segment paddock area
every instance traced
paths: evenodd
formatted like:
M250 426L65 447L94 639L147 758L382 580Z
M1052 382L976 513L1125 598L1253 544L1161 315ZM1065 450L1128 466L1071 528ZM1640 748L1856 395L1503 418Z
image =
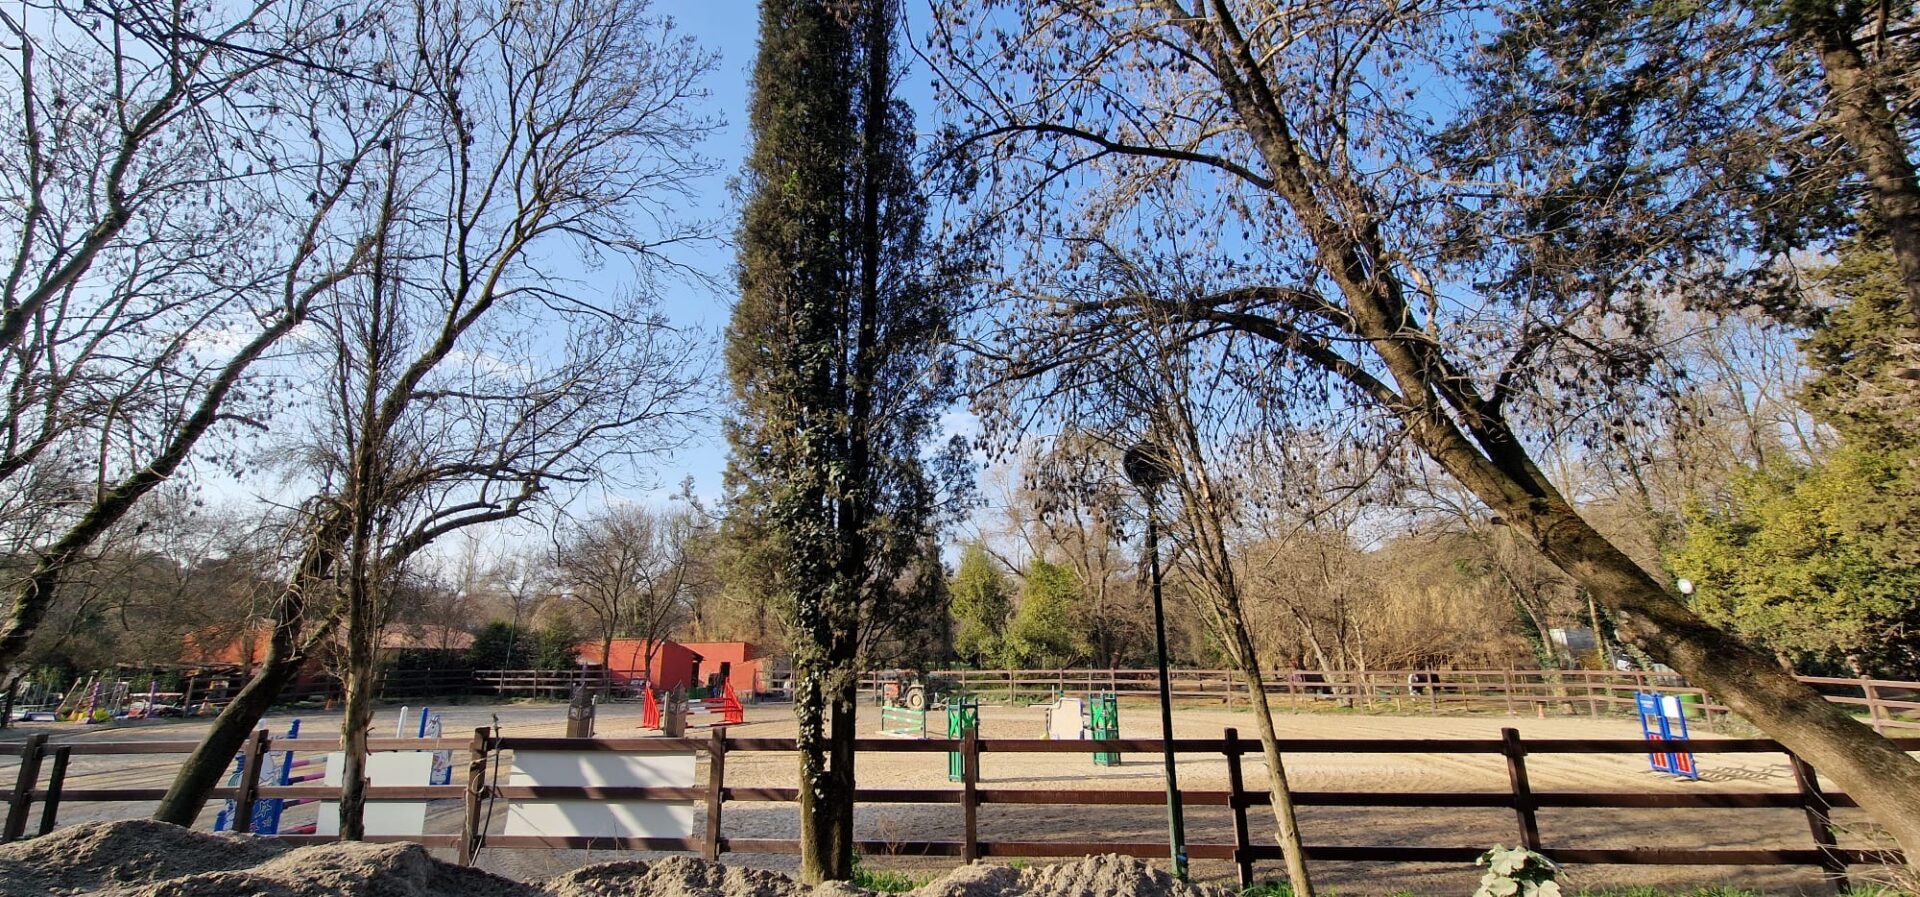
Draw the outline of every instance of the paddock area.
M1813 844L1801 809L1546 808L1537 812L1541 842L1550 848L1806 849ZM1794 771L1784 753L1699 754L1700 781L1687 781L1651 772L1644 755L1530 753L1525 764L1532 790L1690 795L1780 793L1796 790ZM1638 739L1640 727L1634 719L1510 716L1501 712L1392 716L1327 711L1276 713L1275 723L1285 739L1499 739L1504 728L1515 728L1524 739ZM1286 758L1293 789L1305 792L1506 792L1512 785L1509 766L1500 754L1301 753ZM1403 808L1320 806L1301 809L1301 826L1308 844L1401 846L1436 844L1489 846L1520 841L1514 810L1507 808ZM1138 843L1166 840L1165 812L1162 806L1099 805L1077 806L989 804L977 807L978 838L985 841ZM1158 754L1125 753L1118 766L1097 766L1092 755L992 752L979 755L980 789L1159 792L1163 784ZM1776 893L1828 892L1831 882L1812 866L1572 866L1568 880L1575 889L1648 885L1670 888L1730 884ZM1346 894L1468 893L1479 873L1466 863L1315 862L1319 881ZM964 833L961 806L946 804L862 804L855 815L860 839L881 842L960 840ZM438 708L446 738L466 741L476 728L498 725L507 738L563 735L567 708L553 704L468 704ZM73 754L64 782L70 791L164 787L181 758L178 754ZM188 719L114 725L24 724L3 734L7 742L46 732L53 747L91 742L186 741L205 730L207 721ZM953 789L944 752L861 753L856 778L861 789ZM535 880L614 856L609 851L487 848L477 858L482 869ZM730 798L724 808L725 838L740 841L792 839L798 832L794 805ZM791 754L742 751L727 754L725 784L729 790L795 786ZM1175 711L1176 738L1217 739L1230 727L1249 741L1258 733L1251 714L1217 708ZM1045 733L1043 712L1030 706L980 707L980 739L1038 739ZM728 733L734 739L791 738L796 730L788 706L748 706L745 723ZM1217 791L1230 787L1228 764L1218 755L1190 754L1177 764L1182 790ZM1223 806L1193 806L1186 811L1189 843L1233 843L1233 814ZM62 802L57 823L144 817L152 802ZM277 737L298 716L302 741L338 735L339 713L276 713L263 724ZM595 735L604 738L642 737L640 704L613 704L600 707ZM1157 739L1158 717L1150 704L1125 702L1120 712L1121 739ZM1834 815L1842 846L1873 847L1859 812L1840 808ZM431 803L428 833L460 831L462 801L448 798ZM873 866L934 872L959 862L951 857L869 858ZM731 864L792 872L792 856L729 852L721 858ZM1274 821L1266 807L1248 809L1252 844L1270 844ZM1205 879L1232 882L1236 871L1228 860L1195 859L1195 873ZM1266 769L1257 751L1244 757L1245 788L1263 790ZM374 735L392 736L401 717L397 705L376 714ZM869 708L861 720L861 737L882 737L879 708ZM209 830L223 802L213 801L198 825ZM1257 878L1281 877L1278 863L1261 862ZM1855 882L1871 881L1872 869L1855 867ZM456 785L467 760L462 750L455 759ZM298 824L305 807L289 811L286 824ZM14 781L11 766L0 769L0 782Z

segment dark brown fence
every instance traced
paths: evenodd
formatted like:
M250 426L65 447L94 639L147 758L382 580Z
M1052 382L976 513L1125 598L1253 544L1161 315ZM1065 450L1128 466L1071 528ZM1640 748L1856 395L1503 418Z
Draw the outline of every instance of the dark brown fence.
M1268 701L1279 709L1305 709L1327 703L1401 712L1456 710L1499 710L1507 713L1589 715L1634 711L1634 692L1648 691L1679 696L1693 717L1713 729L1730 711L1704 689L1692 686L1676 674L1639 671L1554 670L1274 670L1266 675ZM630 683L645 679L644 671L453 670L390 670L381 675L377 695L384 699L405 700L452 696L565 698L577 686L629 697ZM1158 674L1152 669L1057 669L1053 670L946 670L933 673L946 687L988 702L1022 703L1044 701L1060 693L1111 691L1123 697L1158 699ZM1801 676L1831 702L1847 705L1880 732L1920 731L1920 681ZM1251 693L1235 672L1215 669L1175 669L1170 672L1170 690L1177 701L1220 701L1230 708L1246 705ZM282 702L319 702L340 697L339 684L323 679L283 693ZM237 680L190 687L191 703L219 707L243 684ZM761 678L751 685L734 683L740 694L780 694L786 682ZM880 673L868 673L863 684L869 692L879 689Z
M1300 806L1446 809L1493 808L1513 811L1516 841L1562 863L1689 865L1809 865L1839 876L1852 864L1900 862L1895 852L1839 847L1832 833L1831 809L1857 806L1847 794L1823 791L1812 767L1769 739L1718 739L1665 742L1662 749L1707 754L1787 753L1796 781L1795 790L1754 793L1545 791L1530 787L1526 758L1540 754L1646 754L1648 743L1632 739L1524 739L1511 727L1498 739L1285 739L1279 743L1284 754L1394 753L1499 756L1508 770L1508 788L1496 791L1381 792L1299 791L1293 797ZM466 753L466 778L462 785L369 788L371 800L462 800L459 833L369 840L401 840L454 849L465 863L480 849L566 848L694 851L714 860L727 853L791 854L799 851L798 839L733 839L725 836L724 809L731 802L795 802L797 788L727 786L726 757L737 752L792 752L793 739L730 738L720 729L703 739L594 739L495 737L482 728L469 739L375 739L372 750L458 749ZM855 800L865 804L954 804L963 834L960 840L868 840L857 845L864 854L956 857L1061 857L1114 852L1150 857L1168 854L1166 842L1001 841L979 831L977 809L984 805L1157 806L1164 802L1163 791L1006 788L983 787L979 772L982 753L1159 753L1161 741L1148 739L1073 741L969 738L958 740L858 739L853 747L860 752L961 752L964 774L958 787L858 789ZM1807 820L1811 843L1803 847L1777 845L1735 849L1594 848L1545 843L1535 816L1543 808L1690 808L1798 810ZM491 800L691 800L705 802L705 831L692 838L630 838L491 835L482 830ZM52 746L39 734L0 748L0 755L20 757L1 834L7 841L24 836L39 806L37 833L53 829L60 806L80 801L153 801L165 788L66 788L64 779L73 755L187 753L194 742L82 742ZM516 786L489 780L498 752L548 751L704 752L711 762L705 786L688 788ZM1254 842L1248 809L1271 805L1265 789L1243 787L1242 756L1259 753L1259 744L1227 728L1222 739L1176 739L1177 753L1220 756L1228 765L1229 790L1182 790L1185 805L1231 809L1233 842L1188 844L1189 857L1232 861L1243 884L1251 881L1254 861L1281 859L1278 846ZM1470 863L1488 844L1359 845L1318 843L1306 847L1310 860ZM262 786L246 775L238 787L216 789L213 796L236 800L236 829L246 831L254 798L331 798L337 789L314 785ZM261 730L245 746L251 769L271 751L337 749L335 739L272 740ZM330 836L282 837L298 844L330 840ZM1920 750L1920 739L1898 739L1903 749Z
M1695 687L1676 674L1639 671L1560 670L1385 670L1271 670L1265 677L1265 691L1274 707L1300 709L1327 702L1406 712L1422 710L1487 709L1530 714L1601 715L1615 711L1633 713L1636 691L1675 695L1688 704L1691 715L1712 727L1730 712L1703 688ZM991 702L1021 703L1047 700L1054 694L1101 691L1146 699L1158 699L1158 675L1153 669L1075 669L1071 670L941 670L930 674L951 690ZM1800 676L1830 701L1859 709L1877 731L1920 729L1920 681ZM1233 670L1175 669L1169 673L1170 692L1176 700L1224 702L1229 708L1247 703L1251 691ZM881 674L871 673L862 685L868 690L878 690Z

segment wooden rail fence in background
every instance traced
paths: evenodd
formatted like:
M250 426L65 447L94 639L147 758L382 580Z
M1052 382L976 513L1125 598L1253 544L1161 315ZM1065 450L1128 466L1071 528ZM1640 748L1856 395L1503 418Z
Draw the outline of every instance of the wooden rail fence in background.
M1474 709L1532 713L1599 716L1609 712L1633 713L1635 691L1678 695L1697 719L1713 728L1730 711L1706 692L1673 673L1578 670L1400 670L1270 671L1265 683L1270 703L1282 709L1305 709L1327 702L1399 711ZM565 699L576 687L606 692L618 698L632 698L645 672L584 669L573 671L503 670L389 670L382 675L376 695L389 701L456 697ZM1124 697L1157 699L1157 672L1150 669L1058 669L1054 670L942 670L930 674L949 687L983 701L1015 703L1041 702L1061 693L1109 691ZM1920 731L1920 681L1800 676L1830 701L1850 707L1880 732ZM1230 708L1245 706L1250 692L1234 671L1213 669L1175 669L1170 672L1172 697L1182 701L1220 701ZM217 709L242 683L220 680L192 686L193 704ZM338 683L322 680L284 692L283 703L327 701L339 697ZM783 679L761 677L751 684L734 683L741 696L782 696L789 684ZM869 693L880 689L881 673L868 673L861 684Z
M1495 791L1299 791L1293 796L1299 806L1444 809L1495 808L1514 811L1516 841L1561 863L1585 864L1730 865L1808 865L1842 876L1849 865L1900 862L1896 852L1839 847L1834 843L1831 809L1857 806L1849 795L1821 790L1811 766L1767 739L1718 739L1666 742L1664 749L1709 754L1787 753L1797 787L1790 792L1614 792L1537 790L1530 785L1526 758L1539 754L1645 754L1648 744L1638 739L1524 739L1511 727L1498 739L1282 739L1279 749L1286 754L1392 753L1499 756L1508 770L1508 788ZM463 785L368 788L369 800L460 800L459 832L369 839L453 849L466 864L482 849L572 848L689 851L715 860L726 854L791 854L799 851L799 840L726 837L723 810L729 802L795 802L797 788L727 786L726 756L740 752L792 752L793 739L732 738L720 729L703 739L632 738L594 739L499 737L482 728L469 739L374 739L371 750L457 749L468 753ZM1166 857L1165 841L1016 841L982 837L976 810L984 805L1160 806L1163 791L995 788L980 781L982 753L1088 754L1099 750L1157 755L1162 742L1150 739L1079 741L974 738L962 739L857 739L855 751L881 753L960 751L965 759L960 787L857 789L857 803L957 805L962 835L959 840L864 840L857 845L864 854L958 857L1066 857L1105 853ZM1543 808L1693 808L1789 810L1806 816L1812 846L1759 846L1737 849L1596 848L1551 843L1541 833L1536 813ZM492 801L667 799L705 802L706 824L697 837L627 838L494 835L483 830ZM60 806L83 801L158 801L165 788L69 788L64 781L71 756L187 753L194 741L48 744L44 734L0 745L0 756L19 757L2 834L7 841L24 836L35 803L41 805L38 834L53 830ZM705 786L681 788L515 786L488 779L502 752L557 751L702 752L710 759ZM1247 810L1271 804L1264 787L1247 788L1241 768L1243 754L1259 755L1260 745L1227 728L1221 739L1176 739L1176 753L1220 756L1228 766L1229 790L1181 790L1184 805L1231 809L1233 841L1188 844L1189 857L1232 861L1243 885L1252 882L1253 862L1282 859L1278 846L1255 842ZM1321 842L1306 847L1310 860L1469 863L1490 844L1359 845ZM313 785L269 786L243 775L240 785L215 789L212 796L236 801L236 829L246 831L254 798L331 798L336 789ZM338 748L335 739L272 739L262 730L249 740L244 754L257 759L273 751L326 751ZM293 844L329 841L332 836L280 836ZM1898 739L1903 749L1920 750L1920 739ZM51 754L54 763L42 785L42 761Z
M1679 696L1696 718L1712 727L1730 710L1676 674L1639 671L1554 670L1396 670L1274 671L1267 674L1265 686L1270 703L1278 709L1298 709L1329 701L1401 711L1456 709L1493 709L1513 713L1555 713L1599 716L1610 711L1634 712L1634 692L1648 691ZM985 701L1017 703L1045 700L1055 694L1102 691L1157 700L1158 673L1150 669L1076 669L1072 670L940 670L929 674L953 690ZM1877 731L1920 729L1920 681L1799 676L1832 702L1860 709ZM1229 708L1245 705L1251 692L1234 671L1206 669L1171 669L1170 689L1175 700L1224 702ZM864 690L878 691L881 674L869 673L862 682Z

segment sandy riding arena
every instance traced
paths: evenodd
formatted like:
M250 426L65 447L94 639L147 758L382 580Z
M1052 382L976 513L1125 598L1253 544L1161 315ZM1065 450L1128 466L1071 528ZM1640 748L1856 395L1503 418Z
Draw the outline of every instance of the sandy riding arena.
M1807 820L1799 809L1542 809L1538 821L1548 847L1617 848L1810 848ZM1526 759L1534 790L1689 794L1792 791L1795 783L1784 755L1701 754L1702 781L1685 782L1647 771L1645 757L1535 754ZM1507 791L1509 775L1500 756L1302 753L1287 757L1293 788L1303 791ZM1367 716L1327 711L1277 714L1283 738L1497 738L1502 727L1517 727L1525 738L1639 738L1639 726L1629 719L1511 717L1501 713L1424 716ZM1515 814L1505 809L1303 808L1300 821L1308 843L1325 845L1511 845L1517 841ZM979 835L984 841L1139 842L1165 839L1165 810L1156 806L1029 806L990 804L979 809ZM1160 791L1162 779L1159 757L1129 753L1118 767L1096 767L1090 755L988 753L981 757L981 788ZM1578 889L1648 885L1675 888L1729 884L1778 893L1827 891L1820 871L1804 867L1588 866L1569 869L1568 883ZM1462 894L1471 892L1479 873L1467 865L1320 862L1314 868L1320 881L1344 894ZM862 805L857 812L858 837L877 841L958 840L963 834L958 805ZM543 882L590 864L661 857L633 852L492 849L481 852L478 868L523 883ZM560 735L566 709L553 704L469 705L441 708L447 736L464 736L496 719L507 736ZM164 785L180 760L178 755L74 756L67 788L126 788ZM944 753L866 753L860 756L857 779L861 788L959 788L949 783ZM205 729L205 721L186 720L114 727L32 724L5 733L7 739L47 731L54 742L192 739ZM795 809L787 803L728 802L722 819L726 838L790 839L798 833ZM792 787L794 763L788 754L730 752L725 783L731 788ZM1213 708L1176 711L1178 737L1218 738L1228 726L1250 739L1256 729L1250 715ZM989 705L981 711L982 738L1039 738L1044 731L1039 709ZM60 825L144 818L151 803L63 803ZM1183 789L1226 790L1226 762L1219 756L1184 755L1177 769ZM735 738L789 738L795 733L788 707L753 706ZM1188 808L1189 842L1231 843L1231 818L1223 807ZM639 705L601 707L596 734L607 737L638 737ZM1122 704L1121 738L1157 738L1157 718L1149 704ZM932 879L957 864L951 859L883 857L866 862ZM791 872L793 857L727 853L728 866ZM427 831L453 833L462 815L458 801L434 802ZM338 714L301 715L303 738L337 734ZM1864 818L1844 809L1836 816L1844 845L1863 845ZM1224 861L1194 861L1201 880L1231 885L1234 870ZM1253 809L1252 840L1271 844L1272 818L1264 808ZM1256 753L1245 758L1248 789L1264 788L1265 768ZM375 734L392 733L399 707L376 715ZM265 723L277 736L294 714L277 714ZM1258 878L1282 877L1277 863L1260 864ZM878 714L860 727L864 736L878 736ZM211 831L217 801L197 826ZM463 893L517 893L470 888ZM271 861L291 864L298 853ZM549 891L585 895L598 890Z

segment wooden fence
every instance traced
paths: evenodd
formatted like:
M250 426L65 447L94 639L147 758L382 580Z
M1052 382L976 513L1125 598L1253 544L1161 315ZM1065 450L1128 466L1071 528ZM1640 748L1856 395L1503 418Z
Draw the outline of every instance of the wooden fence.
M1301 709L1323 701L1393 710L1492 709L1514 714L1556 713L1600 716L1610 711L1634 712L1635 692L1644 691L1675 695L1688 704L1691 715L1712 727L1730 711L1702 688L1691 686L1678 674L1637 671L1551 670L1395 670L1332 671L1275 670L1265 677L1269 702L1277 708ZM1158 699L1158 674L1153 669L1077 669L1073 670L945 670L929 673L952 690L988 701L1019 703L1046 700L1055 694L1107 691L1126 697ZM1920 681L1799 676L1832 702L1860 709L1877 731L1920 730ZM1229 708L1246 705L1251 691L1233 670L1175 669L1169 672L1170 691L1175 700L1224 702ZM865 690L878 691L881 674L873 673L862 682Z
M1405 753L1439 755L1491 755L1503 758L1509 779L1505 790L1416 792L1299 791L1293 796L1299 806L1444 809L1493 808L1512 811L1517 842L1565 864L1808 865L1841 876L1849 865L1901 862L1896 852L1838 847L1830 810L1858 806L1849 795L1823 790L1811 766L1767 739L1720 739L1666 742L1663 749L1708 754L1788 753L1796 789L1755 793L1542 791L1530 786L1526 758L1540 754L1646 754L1647 743L1634 739L1525 739L1509 727L1499 739L1283 739L1279 747L1284 754ZM371 750L465 749L465 783L437 786L368 788L370 800L461 800L459 833L371 839L456 849L460 863L470 863L480 849L566 848L695 851L711 860L728 853L794 854L799 840L727 838L723 813L730 802L795 802L797 788L727 786L726 757L738 752L792 752L793 739L730 738L722 729L703 739L498 737L482 728L469 739L374 739ZM995 839L980 832L977 809L986 805L1042 805L1080 807L1164 805L1164 791L983 788L979 760L983 753L1086 753L1101 751L1158 754L1162 742L1150 739L1083 741L979 738L953 740L856 739L854 749L863 752L961 752L964 774L958 787L856 789L857 803L954 805L961 821L961 840L865 840L856 845L864 854L956 857L1064 857L1113 852L1151 858L1169 854L1165 841L1023 841ZM1543 808L1692 808L1797 810L1806 817L1810 846L1760 846L1738 849L1596 848L1546 843L1536 817ZM494 800L691 800L705 803L705 830L692 838L631 838L495 835L483 830ZM39 804L38 834L53 830L60 806L80 801L153 801L165 788L66 788L65 777L71 756L186 753L194 742L81 742L49 746L44 733L0 747L0 756L19 757L0 840L23 838ZM680 788L515 786L488 779L502 752L583 751L636 753L703 751L709 761L705 786ZM1220 756L1228 765L1229 790L1181 790L1184 805L1231 809L1233 841L1187 844L1188 857L1232 861L1243 885L1250 883L1255 861L1282 859L1278 846L1255 842L1248 809L1271 805L1263 787L1245 788L1241 757L1260 752L1260 744L1228 728L1221 739L1176 739L1176 753ZM1392 845L1317 843L1306 847L1310 860L1469 863L1490 845L1483 843ZM239 786L214 789L213 797L235 799L235 830L247 831L255 798L328 798L337 789L312 785L270 786L244 775ZM335 739L271 739L263 729L248 740L244 753L252 769L272 751L336 750ZM333 836L293 835L280 838L293 843L323 843ZM1920 739L1898 739L1905 750L1920 750ZM43 785L42 766L52 761Z
M1508 713L1586 715L1633 711L1635 692L1648 691L1679 696L1696 719L1713 728L1730 710L1705 691L1668 672L1573 670L1398 670L1333 671L1277 670L1267 674L1266 689L1270 703L1281 709L1304 709L1328 702L1399 712L1459 709L1500 710ZM644 671L569 670L396 670L384 672L375 694L382 699L405 700L452 696L566 698L576 686L630 698L628 682L644 679ZM1153 669L1057 669L1053 670L941 670L930 674L952 689L988 702L1024 703L1049 700L1056 694L1107 691L1126 697L1158 699L1158 675ZM1880 732L1920 731L1920 681L1800 676L1830 701L1850 707ZM1229 709L1246 704L1251 693L1235 672L1215 669L1170 670L1170 690L1176 701L1223 702ZM282 702L318 701L339 697L338 684L323 680L282 694ZM752 684L734 683L739 694L779 694L785 683L761 678ZM236 682L217 693L201 690L198 699L217 707L239 688ZM881 673L866 674L863 689L878 692Z

